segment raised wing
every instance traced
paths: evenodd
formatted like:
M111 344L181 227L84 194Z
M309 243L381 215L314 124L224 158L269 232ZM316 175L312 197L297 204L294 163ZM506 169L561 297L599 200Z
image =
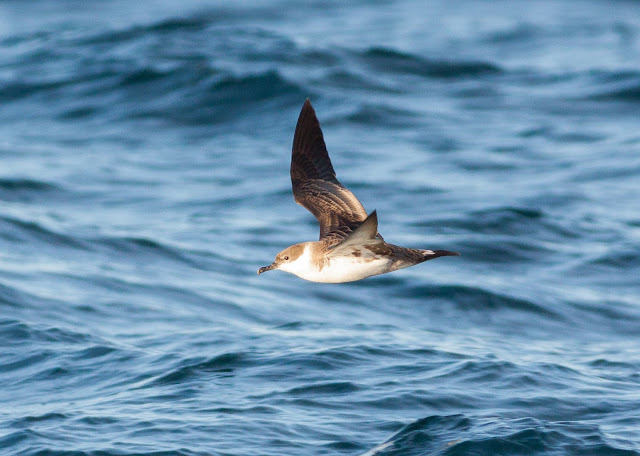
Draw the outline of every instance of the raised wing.
M296 127L293 144L291 167L290 171L295 201L307 209L318 219L320 226L320 239L328 237L344 238L367 218L367 214L359 200L337 180L334 170L329 157L318 119L308 98L302 108Z

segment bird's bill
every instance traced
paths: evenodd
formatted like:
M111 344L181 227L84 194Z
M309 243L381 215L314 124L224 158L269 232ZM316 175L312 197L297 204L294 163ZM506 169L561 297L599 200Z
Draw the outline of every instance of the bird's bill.
M257 272L258 275L262 274L264 272L269 271L275 269L277 269L277 265L275 262L270 265L263 267L260 268Z

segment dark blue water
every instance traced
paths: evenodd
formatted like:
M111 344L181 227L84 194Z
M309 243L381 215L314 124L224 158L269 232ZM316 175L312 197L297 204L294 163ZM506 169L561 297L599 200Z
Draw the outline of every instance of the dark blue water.
M632 1L428 2L410 0L367 2L328 1L311 6L288 1L241 2L225 6L202 2L68 1L7 1L0 3L0 447L1 455L581 455L640 455L640 3ZM259 276L255 272L289 244L318 238L315 218L293 201L288 174L291 142L299 110L308 96L315 105L338 176L378 218L385 240L401 245L461 251L462 257L440 259L388 275L344 285L313 284L278 271Z

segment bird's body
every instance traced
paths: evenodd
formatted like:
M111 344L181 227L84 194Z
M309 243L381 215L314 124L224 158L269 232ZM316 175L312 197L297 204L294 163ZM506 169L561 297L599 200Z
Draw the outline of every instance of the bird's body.
M408 267L438 256L437 251L410 249L397 246L381 241L375 244L348 247L346 251L335 254L331 251L331 247L322 241L298 243L293 250L288 252L289 260L283 263L278 269L294 274L303 279L314 282L333 283L338 283L354 281ZM298 250L297 246L301 246L299 257L293 257Z
M408 267L441 256L460 255L456 253L444 250L427 250L406 248L387 243L377 231L378 224L376 210L368 215L356 197L338 181L328 155L319 123L309 100L307 99L300 114L294 138L290 173L295 200L315 215L320 225L320 241L295 244L279 253L272 264L258 270L258 274L269 270L278 269L294 274L303 279L315 282L338 283L354 281Z
M326 256L327 248L322 241L303 243L303 251L299 257L282 265L279 269L292 273L308 281L328 283L338 283L359 280L370 276L388 272L392 261L388 258L373 254L365 249L353 249L352 253L330 257Z

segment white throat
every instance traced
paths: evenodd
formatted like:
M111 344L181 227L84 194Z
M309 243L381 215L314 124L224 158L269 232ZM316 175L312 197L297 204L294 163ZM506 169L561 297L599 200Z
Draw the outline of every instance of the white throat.
M296 260L286 263L280 265L278 269L294 274L304 279L307 276L317 271L313 263L310 243L307 243L304 247L303 253Z

